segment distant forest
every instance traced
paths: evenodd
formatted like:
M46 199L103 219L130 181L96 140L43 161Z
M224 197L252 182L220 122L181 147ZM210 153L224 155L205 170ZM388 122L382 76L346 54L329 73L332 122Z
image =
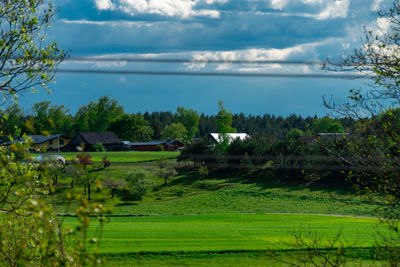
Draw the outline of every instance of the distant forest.
M105 96L97 101L93 101L79 109L74 115L70 113L67 107L54 105L47 101L37 103L33 105L31 113L27 113L16 104L9 107L2 111L0 126L1 134L3 140L17 137L23 134L51 134L62 133L72 136L81 131L93 131L97 132L108 131L114 131L122 140L137 141L144 141L162 139L182 139L189 140L194 137L205 137L208 133L221 131L217 121L223 121L222 123L228 125L227 131L233 131L247 133L251 136L273 137L283 139L293 128L305 134L314 134L325 129L316 129L317 122L326 121L330 124L335 123L340 126L338 131L335 127L333 131L344 132L353 132L356 121L350 118L331 119L333 118L304 117L294 114L286 117L267 114L263 115L257 115L233 114L224 108L222 101L219 105L219 113L214 115L206 115L190 109L179 107L176 112L160 112L127 114L117 101Z

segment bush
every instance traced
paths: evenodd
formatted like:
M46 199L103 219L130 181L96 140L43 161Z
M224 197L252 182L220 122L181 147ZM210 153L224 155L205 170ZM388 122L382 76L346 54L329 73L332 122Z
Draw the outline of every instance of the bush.
M149 180L150 174L149 172L142 170L134 170L132 171L127 173L127 175L125 179L127 184L128 189L133 196L139 200L142 200L143 196L145 196L148 192L152 190L154 186L152 182Z
M164 151L164 149L163 145L157 145L155 150L158 151Z
M96 144L92 146L93 150L97 152L103 152L107 150L105 149L102 143L96 143Z

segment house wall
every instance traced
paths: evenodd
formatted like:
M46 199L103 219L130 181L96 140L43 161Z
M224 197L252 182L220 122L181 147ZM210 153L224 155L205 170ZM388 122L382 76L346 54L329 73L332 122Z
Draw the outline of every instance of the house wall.
M62 137L58 138L56 138L45 142L40 144L34 144L35 150L56 150L61 149L67 145L71 140L70 138Z
M139 146L131 146L131 149L137 151L156 151L156 145L143 145Z

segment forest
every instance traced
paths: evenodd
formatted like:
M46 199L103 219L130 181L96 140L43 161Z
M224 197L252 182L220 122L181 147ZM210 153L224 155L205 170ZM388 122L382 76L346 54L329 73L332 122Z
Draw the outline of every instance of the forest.
M55 105L48 101L36 103L31 107L30 111L26 111L16 104L9 106L2 112L0 128L3 140L18 137L23 134L38 134L61 133L73 136L77 133L91 131L95 132L114 131L121 140L136 141L144 141L164 139L181 139L188 141L195 137L202 138L213 132L224 132L218 125L218 115L200 114L193 109L178 107L175 113L170 111L136 113L132 114L125 113L124 109L115 99L105 96L96 101L92 101L85 106L81 106L75 114L71 114L65 105ZM219 107L219 113L231 120L229 132L237 132L246 133L251 136L270 137L281 139L285 138L292 129L297 129L308 136L322 132L354 132L357 121L351 118L307 117L293 114L286 117L268 114L260 115L233 114L226 109L221 101Z

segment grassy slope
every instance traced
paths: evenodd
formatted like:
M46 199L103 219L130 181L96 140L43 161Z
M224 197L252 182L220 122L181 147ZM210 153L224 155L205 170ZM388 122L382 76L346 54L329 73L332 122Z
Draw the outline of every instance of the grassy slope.
M219 213L299 213L322 214L336 214L362 216L374 216L379 203L369 200L365 197L357 196L348 192L331 189L315 188L296 186L275 185L270 183L246 183L226 178L211 177L207 179L204 185L195 172L185 172L170 180L167 186L163 185L163 178L153 177L152 181L156 186L155 190L151 192L141 201L135 201L121 191L117 192L114 199L110 198L109 190L104 189L102 193L93 195L93 199L104 202L107 206L114 206L114 214L147 215L173 215ZM157 162L133 164L124 163L115 164L99 174L99 179L105 179L124 180L125 174L135 168L157 169ZM59 212L64 212L62 203L63 199L60 194L59 206ZM69 179L59 181L68 185ZM82 188L76 187L77 192L83 192Z
M192 265L192 261L196 262L195 266L216 266L220 263L233 263L237 266L247 266L251 265L268 266L271 260L253 251L275 248L286 248L282 241L290 241L289 231L301 227L309 226L328 237L334 235L341 226L345 230L345 237L350 241L355 239L359 241L358 246L370 246L373 241L373 228L377 221L373 219L318 216L312 215L299 215L265 214L274 213L338 214L364 216L374 216L374 210L379 206L379 200L372 201L343 190L277 185L267 182L242 182L238 179L211 177L207 179L204 185L195 172L184 172L169 181L168 185L164 187L162 178L152 177L156 188L141 201L134 201L120 191L112 200L107 190L93 196L97 200L114 207L114 214L124 215L151 215L143 217L113 217L111 223L106 226L101 251L107 254L111 261L110 266L136 264L152 266L181 264L187 266ZM115 163L115 156L113 166L101 172L99 179L123 180L127 172L135 168L157 169L157 162L137 163L129 163L135 156L129 154L121 154L121 163ZM155 155L143 155L137 161L159 158L163 154ZM246 250L242 253L218 253L223 250ZM61 197L58 202L59 211L64 212ZM67 223L73 225L74 218L67 218ZM148 250L149 254L130 254ZM83 189L78 187L74 189L79 192ZM98 159L105 153L99 153ZM68 182L68 178L60 182Z

